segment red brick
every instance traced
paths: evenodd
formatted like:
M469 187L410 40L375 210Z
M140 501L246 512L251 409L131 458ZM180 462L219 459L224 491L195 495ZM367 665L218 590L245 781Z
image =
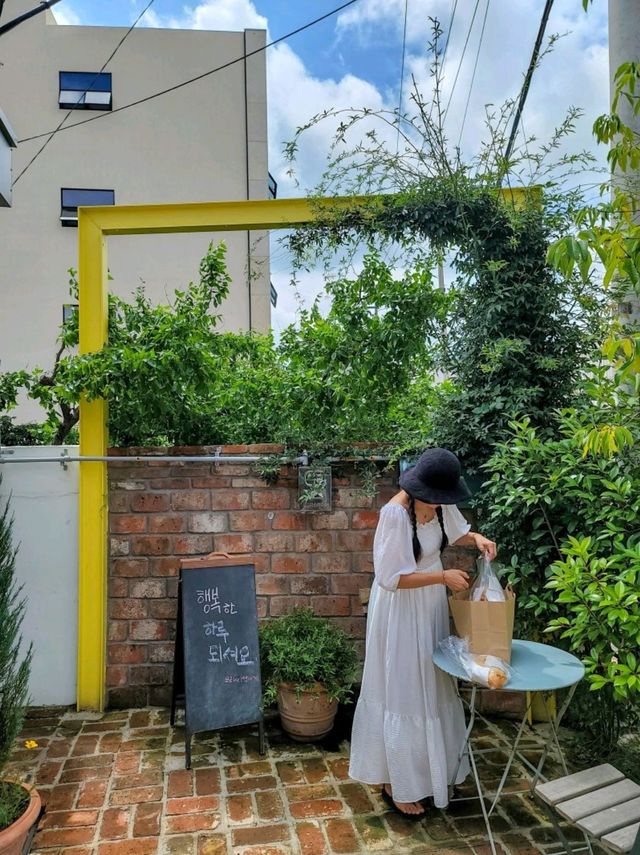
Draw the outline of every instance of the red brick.
M258 489L251 492L252 506L255 509L289 509L291 502L290 491L286 489L268 487L262 490Z
M46 829L38 832L34 842L34 848L38 849L49 847L62 847L64 852L68 846L90 843L93 839L95 832L95 827L90 826L88 827L82 827L63 829Z
M149 648L149 662L154 663L172 663L174 659L174 645L171 641L166 643L150 643ZM171 602L174 608L175 613L176 601L172 600Z
M373 498L364 496L359 488L355 487L344 488L339 486L334 493L334 504L339 508L371 508L373 505Z
M104 752L113 752L118 751L122 742L122 733L109 733L101 737L99 748L99 751Z
M162 804L159 802L151 803L138 804L135 810L135 814L133 832L133 837L138 838L160 834L160 821L162 810Z
M209 768L196 769L195 776L195 788L197 796L205 796L220 793L220 770Z
M345 530L349 528L349 518L345 511L340 510L332 513L316 513L311 516L312 526L313 530Z
M122 751L117 755L114 767L117 772L137 772L140 767L140 763L142 755L140 751Z
M133 620L130 626L130 636L132 640L164 640L167 638L168 628L166 623L158 620Z
M107 779L111 771L106 767L85 767L66 770L63 771L60 778L60 783L67 783Z
M330 580L332 593L358 595L360 589L371 588L372 578L370 574L354 574L345 575L333 575Z
M131 514L112 514L110 517L110 530L115 533L138 533L146 531L147 525L147 521L145 517Z
M174 537L173 550L176 555L191 555L209 553L212 549L212 539L211 535L205 534L188 534Z
M53 787L47 796L46 803L47 810L57 811L58 810L70 810L73 806L77 790L76 784L66 784L64 785L58 785Z
M374 810L374 806L366 790L361 784L354 782L340 784L340 792L345 802L352 811L354 815L369 813Z
M127 837L128 833L129 819L129 809L109 808L104 811L100 831L100 838L106 840L110 840Z
M250 493L247 491L233 490L211 490L211 508L214 510L247 510L250 506Z
M130 544L128 538L123 536L121 537L111 536L109 540L109 553L110 557L123 556L128 556L130 553Z
M131 774L121 777L116 777L112 782L112 790L143 787L149 787L162 784L162 776L160 771L156 769L149 769L136 774Z
M108 647L108 659L111 664L138 664L147 661L148 650L146 645L142 644L110 644Z
M73 756L93 754L97 748L99 736L94 735L79 735L71 753Z
M232 833L233 846L242 846L254 844L262 844L288 840L290 835L287 824L279 824L277 825L262 826L251 828L234 829Z
M80 792L77 803L78 808L89 807L102 807L107 789L107 780L92 780L84 783ZM77 785L73 784L74 787L77 791Z
M290 804L290 813L295 819L310 817L333 816L342 813L343 807L341 802L337 799L315 799Z
M274 791L268 791L264 792L259 792L255 794L258 814L261 820L278 820L283 818L283 805L279 794Z
M309 571L309 556L277 555L272 556L272 573L304 573Z
M227 530L227 523L226 514L213 511L204 511L206 512L192 513L188 515L188 529L190 532L203 533L219 533Z
M329 775L329 771L326 764L323 759L315 758L310 758L312 759L302 760L302 766L304 775L309 784L315 784L326 779Z
M371 575L373 572L373 560L371 551L364 553L357 553L352 555L352 565L354 573L367 574Z
M379 517L379 512L376 510L358 510L353 513L351 525L353 529L375 529L377 525Z
M219 475L213 476L194 476L191 480L191 486L196 489L214 489L227 488L231 486L231 478L228 476L223 476Z
M137 577L146 576L148 572L148 560L143 558L119 558L111 561L111 570L114 575L125 577Z
M39 766L36 775L36 784L46 785L53 784L62 766L62 761L46 761Z
M168 799L166 805L166 815L175 815L197 813L204 811L214 811L218 809L219 803L219 799L214 796L197 796L192 797Z
M110 804L114 806L122 806L149 802L158 801L162 798L163 790L162 786L144 787L129 789L112 790L110 797Z
M227 814L230 822L235 823L245 822L251 819L253 815L251 799L250 795L233 795L226 798L226 804Z
M151 559L150 564L150 572L151 576L162 577L174 577L178 575L180 566L178 558L171 556L173 557L164 557Z
M175 511L202 511L210 509L211 505L211 501L209 492L204 490L191 490L171 493L171 508Z
M160 579L143 579L129 582L129 594L131 598L161 598L166 596L166 584L164 580Z
M365 531L350 531L338 532L336 535L336 548L338 551L361 552L367 552L371 550L373 546L374 532L370 530Z
M256 576L256 590L258 595L264 595L285 594L289 593L290 580L285 576L263 575Z
M272 524L273 530L294 530L303 531L309 529L309 517L301 512L278 511L274 514Z
M115 842L100 843L95 855L155 855L158 850L159 841L157 837L151 837L147 838L139 838L135 840L129 839Z
M155 514L148 517L148 529L150 533L175 533L185 531L185 518L177 514Z
M347 780L349 777L349 760L346 758L340 758L328 761L332 774L336 780Z
M126 493L120 493L111 491L109 497L109 511L112 513L125 513L129 511L130 507L130 496Z
M254 540L256 552L290 552L294 550L295 541L292 534L288 534L265 532L267 533L256 533Z
M167 536L155 535L144 536L132 536L131 541L131 547L134 555L151 555L172 554L172 549L171 538Z
M290 581L291 589L291 593L295 595L315 595L328 593L329 581L327 577L310 575L294 576Z
M219 552L236 553L249 553L253 551L253 535L246 533L236 533L232 534L220 534L214 535L215 550Z
M65 770L84 767L103 766L112 766L113 762L113 753L96 753L94 754L77 756L67 760L65 764Z
M276 780L273 776L267 775L262 776L227 780L227 788L229 793L235 793L250 792L260 790L270 790L276 786Z
M143 600L131 599L127 598L125 599L112 599L109 604L109 617L116 620L125 620L142 619L147 617L147 605Z
M259 477L253 477L246 475L245 476L232 478L231 485L234 489L239 488L264 488L266 484L265 480Z
M327 851L325 839L320 828L316 824L308 823L300 823L296 824L296 832L299 842L302 855L324 855Z
M88 826L92 826L96 824L98 817L98 810L53 811L48 808L43 818L41 828L62 828Z
M192 485L191 480L188 478L168 477L157 477L150 480L149 483L150 488L154 490L174 490L189 489ZM163 474L159 472L155 475L160 476Z
M108 642L124 642L128 637L128 621L117 621L110 619L108 623Z
M106 671L106 685L110 688L116 688L125 686L127 684L128 672L128 666L122 665L118 665L116 666L107 666Z
M347 616L351 614L351 601L349 597L345 596L318 596L311 598L311 606L316 614L324 616Z
M296 551L304 553L309 552L331 552L333 549L333 535L329 532L310 532L296 535Z
M296 802L308 802L312 800L331 798L338 796L335 786L327 781L320 783L317 782L312 784L307 783L289 787L286 793L288 799L291 803Z
M155 513L162 512L169 510L169 496L166 494L144 492L144 493L132 496L131 501L131 510L135 512L151 512Z
M213 813L201 813L188 815L172 816L168 817L167 822L169 833L179 833L192 832L216 829L220 822L219 816Z
M276 764L278 775L285 785L294 784L304 781L304 776L301 769L295 761L281 761Z
M229 529L232 531L260 531L268 528L267 517L266 513L254 511L235 511L229 513Z
M49 743L46 754L47 759L57 759L67 756L71 748L71 741L68 739L55 739Z
M194 772L187 770L178 770L169 772L167 793L169 798L183 797L193 795L194 785L193 776Z
M312 572L320 574L329 573L346 573L350 572L352 563L352 555L347 553L338 554L336 553L330 554L311 554L311 566Z
M128 595L128 589L129 583L127 578L124 578L112 576L109 580L109 596L118 598L127 597Z
M327 834L333 853L356 853L360 851L360 846L354 830L353 824L350 821L342 819L329 819L325 824Z
M302 596L275 596L271 597L269 604L269 609L271 617L276 617L287 614L294 609L308 607L309 605L309 598Z

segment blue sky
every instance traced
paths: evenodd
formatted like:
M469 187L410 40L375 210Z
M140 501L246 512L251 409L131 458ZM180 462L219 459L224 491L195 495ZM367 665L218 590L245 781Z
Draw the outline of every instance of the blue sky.
M348 9L267 52L270 152L270 169L279 182L279 195L300 195L301 190L288 179L281 145L312 115L326 108L364 106L392 109L398 105L405 8L407 12L404 97L412 74L427 93L430 87L425 46L430 36L429 16L437 18L447 32L454 4L456 11L451 28L445 66L445 98L458 74L445 127L452 140L460 138L463 153L473 154L484 131L485 104L497 104L517 95L528 63L544 4L541 0L409 0L359 0ZM535 74L523 118L525 132L544 142L572 104L586 111L569 143L570 149L594 148L591 133L593 118L608 108L607 0L595 0L586 15L579 0L555 0L546 35L557 33L563 36ZM293 1L289 0L204 0L188 3L171 0L156 0L140 24L153 26L240 30L246 27L267 27L271 38L276 38L341 4L336 0ZM53 10L60 23L129 26L149 0L63 0ZM330 122L308 135L299 157L299 178L303 188L315 185L333 132ZM273 278L282 296L273 323L277 330L295 317L296 301L287 291L286 261L277 251L274 255ZM311 274L303 285L308 299L321 289L321 276ZM462 118L468 97L470 103L462 134ZM479 38L486 11L486 25L481 43ZM471 86L476 55L477 70Z

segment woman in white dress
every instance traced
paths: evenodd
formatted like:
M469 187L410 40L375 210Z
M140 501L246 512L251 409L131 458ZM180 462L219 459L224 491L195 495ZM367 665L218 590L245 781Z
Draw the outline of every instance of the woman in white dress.
M462 477L458 457L444 449L429 449L400 479L401 491L382 508L374 542L374 579L368 609L366 651L361 692L355 712L351 741L350 778L366 783L382 785L382 797L405 817L420 819L424 815L423 798L432 797L437 808L447 807L450 787L463 781L470 769L466 757L458 764L465 728L464 714L453 680L434 666L431 656L439 641L450 634L446 588L457 591L468 588L468 574L460 569L442 570L441 553L446 543L473 546L495 558L496 544L471 529L455 504L471 495Z

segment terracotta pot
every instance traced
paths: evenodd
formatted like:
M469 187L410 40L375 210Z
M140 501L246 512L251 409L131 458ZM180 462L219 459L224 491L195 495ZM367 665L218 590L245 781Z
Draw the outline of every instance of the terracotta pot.
M326 735L332 728L338 706L337 700L329 700L325 688L321 683L317 683L312 689L301 691L298 699L294 684L288 683L282 683L278 691L278 705L282 726L286 733L296 741L311 741L319 739Z
M25 787L30 794L30 800L25 811L14 823L4 830L0 831L0 855L21 855L26 840L33 826L36 822L39 816L41 808L41 799L38 793L35 789L29 789Z

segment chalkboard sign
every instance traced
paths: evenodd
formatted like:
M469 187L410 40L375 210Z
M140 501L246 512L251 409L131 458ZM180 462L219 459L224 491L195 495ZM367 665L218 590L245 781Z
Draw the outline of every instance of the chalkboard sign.
M254 564L237 564L237 559L215 554L205 558L184 560L181 564L178 599L171 720L174 725L176 704L183 699L185 711L185 756L187 769L191 768L191 739L194 733L259 722L260 752L264 754L264 736L261 706L262 689L261 685Z

